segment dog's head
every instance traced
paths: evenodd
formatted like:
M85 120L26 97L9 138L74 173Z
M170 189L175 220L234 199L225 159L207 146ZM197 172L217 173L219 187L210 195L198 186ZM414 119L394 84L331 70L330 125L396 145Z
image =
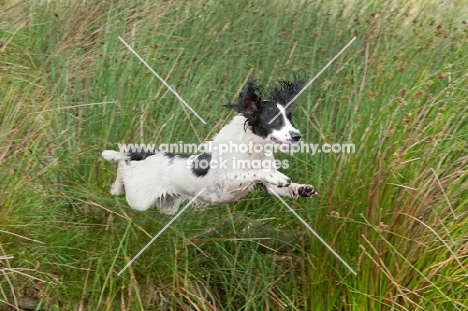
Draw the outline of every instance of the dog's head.
M232 109L241 114L246 118L246 126L249 127L254 134L261 137L266 140L278 145L280 150L285 151L289 151L291 146L299 142L301 138L300 132L292 124L292 114L290 110L291 106L287 104L297 95L304 85L302 80L295 78L293 82L285 81L279 81L271 88L265 89L253 81L249 81L246 88L239 96L238 103L224 106ZM264 95L268 95L269 99L264 99Z

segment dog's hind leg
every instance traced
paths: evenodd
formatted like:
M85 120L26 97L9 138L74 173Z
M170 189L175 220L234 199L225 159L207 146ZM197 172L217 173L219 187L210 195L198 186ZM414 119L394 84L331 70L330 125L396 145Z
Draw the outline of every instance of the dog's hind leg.
M122 176L123 172L122 171L127 164L124 160L120 160L118 164L117 175L115 182L111 185L109 189L109 193L115 196L124 194L125 190L123 181Z
M166 195L162 197L161 197L156 200L156 204L158 208L162 214L172 215L176 213L178 211L180 203L181 203L182 199L178 197L175 197L170 195Z

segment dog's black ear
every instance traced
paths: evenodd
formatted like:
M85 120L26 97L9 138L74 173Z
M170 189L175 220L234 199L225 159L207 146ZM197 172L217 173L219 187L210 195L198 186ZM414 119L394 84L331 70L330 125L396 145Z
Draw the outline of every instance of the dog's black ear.
M263 88L254 81L248 81L247 86L243 92L239 94L238 103L236 104L229 104L224 106L234 110L237 112L242 114L247 117L253 115L260 110L260 106L262 102L262 93L264 92Z
M305 79L294 74L294 80L290 82L290 81L279 80L274 87L268 90L270 94L270 99L284 106L286 105L301 91L305 84Z

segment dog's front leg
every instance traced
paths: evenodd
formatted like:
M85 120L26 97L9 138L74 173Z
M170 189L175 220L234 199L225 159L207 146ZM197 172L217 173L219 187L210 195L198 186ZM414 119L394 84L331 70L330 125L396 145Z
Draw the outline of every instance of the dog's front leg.
M318 194L317 193L314 188L314 187L308 184L304 184L292 183L290 178L282 173L278 171L272 172L264 172L262 183L263 183L267 191L270 195L274 195L273 191L281 196L288 196L286 197L296 198L300 196L305 197L312 197Z
M312 197L318 195L313 186L306 184L291 183L288 187L278 187L272 184L266 183L264 185L267 191L271 196L275 193L281 196L285 196L290 197L295 199L300 196L305 197Z

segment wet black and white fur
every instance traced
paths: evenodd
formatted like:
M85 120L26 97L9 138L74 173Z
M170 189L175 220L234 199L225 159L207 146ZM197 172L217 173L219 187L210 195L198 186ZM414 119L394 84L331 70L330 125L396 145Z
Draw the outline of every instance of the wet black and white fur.
M155 204L164 214L175 214L183 200L194 198L202 189L206 188L196 200L197 203L221 204L234 202L247 195L255 185L262 185L270 195L274 192L280 195L295 198L299 196L310 197L316 195L314 188L307 184L293 183L290 178L272 166L270 170L255 168L240 169L234 166L234 161L241 160L274 161L273 152L267 152L275 145L285 152L300 141L302 135L292 124L292 116L289 107L285 109L286 104L302 89L303 81L296 80L292 82L280 81L272 89L265 89L253 82L249 82L246 88L239 96L238 103L225 106L234 110L238 113L231 122L222 128L211 143L211 151L196 155L174 154L161 151L152 153L122 152L107 150L101 153L105 160L118 162L117 176L109 191L113 195L120 195L125 193L128 204L136 210L145 211ZM220 154L218 147L224 144L250 144L261 144L264 151L242 153L235 150ZM197 167L199 161L210 161L216 159L225 161L225 167ZM272 123L268 124L278 112L282 112ZM269 95L267 100L262 98L265 94Z

